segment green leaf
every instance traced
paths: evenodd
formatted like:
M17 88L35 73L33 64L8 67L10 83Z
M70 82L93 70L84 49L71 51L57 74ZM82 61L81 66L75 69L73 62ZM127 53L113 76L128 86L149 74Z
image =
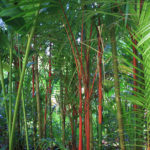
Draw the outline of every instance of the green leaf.
M150 33L149 33L144 37L142 39L138 44L138 46L140 46L149 39L150 39Z
M14 6L16 5L11 5L3 7L2 11L0 12L0 16L7 25L9 25L13 27L13 29L18 30L23 26L25 25L25 21L22 16L24 15L24 11L20 9L21 8Z
M129 5L127 1L126 7L125 20L125 27L126 27L128 19L128 17Z
M0 31L0 48L3 48L1 49L8 47L9 46L9 42L6 34L1 30Z
M8 73L9 71L9 64L5 63L3 63L3 69L7 71Z
M12 20L8 20L11 18L9 17L4 17L2 18L3 20L6 24L11 26L14 30L18 30L24 26L25 25L25 21L22 17L16 18Z
M0 12L0 16L3 17L13 17L21 13L23 11L19 8L11 8L13 7L4 9Z
M137 96L139 97L132 95L131 96L127 96L126 99L130 101L134 104L138 105L139 106L143 106L143 104L145 101L146 100L142 97L141 97Z

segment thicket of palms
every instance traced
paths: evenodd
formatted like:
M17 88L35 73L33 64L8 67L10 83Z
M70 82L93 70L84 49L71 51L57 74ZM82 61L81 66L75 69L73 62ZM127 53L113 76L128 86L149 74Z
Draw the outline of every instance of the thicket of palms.
M134 1L122 0L117 1L109 0L91 1L85 0L71 1L61 0L34 0L29 1L1 0L0 5L0 101L0 148L13 150L14 149L55 149L58 147L63 150L68 149L77 150L99 150L117 149L126 150L135 150L150 149L150 115L149 111L150 107L150 73L149 68L150 64L150 49L149 44L150 40L150 27L149 23L150 17L150 4L148 0L132 0Z

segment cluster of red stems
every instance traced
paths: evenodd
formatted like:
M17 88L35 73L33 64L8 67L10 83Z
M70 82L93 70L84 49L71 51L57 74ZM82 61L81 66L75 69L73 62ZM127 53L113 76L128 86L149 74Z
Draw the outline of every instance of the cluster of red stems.
M84 108L85 115L84 118L84 123L86 139L86 150L90 150L90 111L89 113L90 107L90 100L93 90L95 80L98 72L98 79L99 77L98 84L98 103L99 101L98 110L98 115L99 121L98 121L101 126L102 122L102 100L103 96L102 89L102 58L103 54L102 47L102 41L100 33L97 27L97 31L98 37L97 35L98 45L98 66L96 69L93 79L92 83L92 87L90 89L89 80L90 82L89 63L90 58L89 51L90 50L84 50L86 64L86 68L84 71L82 60L84 59L82 58L83 52L83 42L84 14L84 12L82 16L81 37L81 49L80 54L75 40L75 39L68 20L63 7L61 3L61 0L59 0L61 5L62 10L64 14L69 30L68 32L68 30L64 23L64 25L67 35L68 39L70 43L75 62L77 71L79 84L78 83L79 103L79 150L82 150L83 145L82 144L82 120L83 116L82 111L82 103L83 105L82 98L82 81L83 79L85 97ZM51 96L51 78L52 74L51 69L51 56L49 59L49 84L46 91L45 98L45 104L44 125L44 131L46 128L47 106L47 102L48 92ZM137 71L136 72L137 63L136 56L137 54L135 46L133 46L133 52L135 55L133 59L133 75L134 81L133 86L134 84L134 89L135 93L137 90L136 85L137 87L137 81L136 83L137 77L136 75ZM33 77L32 78L32 96L34 99L35 87L34 88L35 77L34 64L35 60L34 56L31 58L33 59L32 70ZM130 31L128 24L127 23L127 28L129 31L132 41L137 46L137 42ZM22 63L22 61L23 60L19 61L19 57L14 63L16 67L16 69L19 69L19 65L23 66L22 65L18 63L20 62ZM92 29L93 27L91 22L90 33L89 48L91 43ZM74 106L73 109L73 115L74 117L77 113L76 109ZM74 133L72 120L71 123L72 135L72 137ZM16 85L17 90L19 86L19 81L17 81ZM137 109L137 105L133 105L135 111ZM98 25L100 28L100 18L98 21ZM18 49L15 45L16 52L18 52ZM141 0L141 9L142 7L143 1ZM72 41L69 34L69 33L70 32L72 39ZM66 110L64 106L64 114ZM63 23L64 22L63 20L62 18Z

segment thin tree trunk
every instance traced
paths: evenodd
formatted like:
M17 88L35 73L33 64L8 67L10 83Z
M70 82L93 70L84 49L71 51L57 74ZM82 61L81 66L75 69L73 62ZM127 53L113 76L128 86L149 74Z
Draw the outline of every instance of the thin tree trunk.
M86 140L86 149L88 150L92 149L90 147L91 143L90 145L90 136L91 138L90 133L91 133L90 128L91 128L90 125L90 95L91 97L90 92L91 92L93 91L90 91L90 86L89 88L90 81L90 52L89 54L90 50L90 49L86 47L85 52L84 50L85 54L86 68L86 75L85 90L85 124ZM92 29L92 22L91 24L90 30L90 34L89 47L91 43Z
M36 53L35 58L35 76L36 90L36 94L37 108L38 121L39 129L39 137L41 140L42 136L42 126L41 111L41 103L39 93L39 80L38 65L38 56Z
M125 150L124 136L123 133L123 127L122 112L121 107L120 92L119 78L118 73L119 75L118 67L117 56L117 52L116 41L115 28L113 24L113 28L112 26L110 33L111 38L112 54L113 64L114 76L114 80L115 94L115 98L117 106L117 114L118 126L119 130L118 128L120 140L120 146L121 150Z
M97 31L98 29L98 65L99 75L98 90L98 100L99 104L98 106L98 110L99 118L98 116L99 120L98 121L99 127L98 132L99 130L98 134L99 132L99 140L98 138L99 142L99 147L98 145L99 150L103 149L102 148L102 96L103 98L102 93L102 58L103 52L101 47L102 47L101 39L102 41L101 37L100 24L100 17L99 19L99 25Z
M10 56L9 60L10 58L9 63L9 96L10 94L9 99L9 148L10 146L10 138L11 132L12 118L12 58L13 60L12 55L12 44L9 50L10 50Z
M21 147L21 142L20 144L21 138L21 134L20 129L21 131L20 126L21 119L20 116L21 110L20 112L20 107L18 108L17 121L16 127L17 133L17 137L19 137L19 139L17 139L17 149L20 149ZM19 104L20 106L21 104L21 100Z
M82 90L81 85L82 87L81 82L81 72L80 70L79 83L79 150L82 150Z
M28 150L29 150L29 144L28 139L28 135L27 122L25 108L24 95L23 90L22 91L22 106L24 119L25 129L26 145L27 149Z
M83 143L82 138L82 74L81 65L80 67L80 72L78 74L78 79L79 83L78 87L79 99L79 150L82 150L82 143L83 145L82 141ZM81 32L81 61L82 63L82 58L83 44L82 46L83 38L83 18L84 20L83 16L84 18L83 14L84 16L83 11L82 9L82 25L81 29L82 27Z
M86 96L86 110L85 115L86 113L86 119L85 117L86 121L85 119L86 127L86 149L89 150L90 150L90 107L88 106L90 106L89 102L90 104L89 99L89 91L87 87L87 89L86 93L87 91Z
M97 128L98 140L98 150L102 150L102 124L99 124L99 114L97 112L97 126L98 130Z
M26 117L25 106L24 96L23 87L22 90L21 96L22 102L22 107L24 120L25 132L26 144L27 150L29 150L28 136L27 121ZM18 47L18 53L19 55L18 60L18 64L19 76L20 76L22 69L22 59L20 55L20 51ZM18 89L19 86L19 81L17 87ZM18 114L20 114L19 112Z
M47 100L48 92L48 88L46 89L45 100L45 109L44 120L44 124L43 133L43 137L46 138L46 129L47 115ZM46 86L47 86L47 85L46 84Z

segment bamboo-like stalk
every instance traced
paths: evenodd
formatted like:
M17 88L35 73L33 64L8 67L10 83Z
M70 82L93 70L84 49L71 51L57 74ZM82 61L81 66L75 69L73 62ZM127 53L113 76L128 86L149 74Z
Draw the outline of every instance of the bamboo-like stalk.
M65 29L68 37L68 39L70 43L72 50L75 60L76 62L78 57L78 61L79 60L82 73L83 78L82 78L85 84L85 73L83 68L82 57L82 53L81 54L81 58L79 54L79 53L75 39L75 38L71 29L71 27L68 20L67 15L65 13L63 6L61 2L61 0L59 0L62 11L66 20L67 24L69 28L69 30L70 31L68 32L65 24L64 25ZM73 43L72 43L68 33L70 32L71 36L73 41ZM75 65L77 66L77 71L79 76L79 72L78 67L80 66ZM74 42L75 48L75 49L74 51L73 45ZM77 55L78 56L75 55L75 51L76 49ZM76 64L78 64L77 61ZM62 20L64 23L63 19ZM82 52L82 50L80 51Z
M24 118L25 130L26 144L27 150L29 150L28 136L27 122L25 108L24 97L23 88L22 90L22 106Z
M67 35L69 42L71 47L75 62L77 70L79 83L79 104L80 102L79 106L80 104L79 109L79 150L82 150L82 83L81 85L82 77L82 68L81 66L79 71L79 66L76 55L75 54L74 48L71 40L69 36L69 34L65 25L64 25ZM82 55L81 53L81 57L82 59ZM82 53L82 50L81 51Z
M30 46L32 38L34 32L37 19L39 11L40 10L37 10L35 15L35 19L33 23L33 25L31 29L31 31L28 37L28 43L27 41L26 51L24 59L23 67L20 78L19 86L17 94L15 107L14 112L12 127L12 129L10 139L10 145L9 150L12 150L13 148L13 140L14 136L15 128L16 119L19 105L21 90L22 90L22 86L25 73L27 61L28 61L28 57L30 49Z
M22 101L22 106L24 121L25 128L25 132L26 144L27 150L29 150L28 136L27 122L26 116L25 105L24 94L23 87L22 89L21 97ZM18 61L19 65L18 63L19 67L19 74L21 74L22 64L22 60L19 55L19 61L18 59L19 63ZM19 48L18 50L19 54L20 54Z
M68 31L65 24L64 25L68 38L69 41L71 46L72 50L76 65L79 81L79 86L81 85L80 82L82 81L80 81L82 78L86 88L87 86L88 88L87 92L86 90L86 95L85 112L85 125L86 123L85 129L87 132L88 133L86 137L87 150L91 149L90 148L90 123L89 119L90 117L89 113L90 97L92 93L92 91L93 87L90 92L89 85L89 48L86 56L86 60L87 74L87 78L86 76L83 68L82 57L82 41L81 44L81 57L79 54L78 48L77 48L74 36L72 32L71 27L62 5L61 0L59 0L61 7L62 10L68 26L69 28L69 32ZM79 150L82 149L81 138L81 126L81 121L79 121ZM74 43L77 54L77 56L76 56L72 41L71 40L69 34L70 31L70 33L71 35ZM82 120L81 113L81 107L80 105L79 112L79 120ZM91 23L90 40L91 40L92 29L92 25ZM80 99L80 103L82 106L82 99ZM80 91L81 87L79 87L79 94L80 96ZM81 38L83 38L83 31L82 32ZM94 84L95 79L95 75L93 81ZM82 30L83 30L83 26L82 25ZM64 22L62 18L61 18L63 22ZM89 44L90 46L90 41ZM86 128L87 125L87 130Z
M39 88L39 80L38 65L38 54L36 54L35 57L35 63L36 61L35 66L35 76L36 90L36 94L37 108L38 121L39 129L39 139L43 138L42 137L42 132L43 134L42 129L42 125L41 110L41 102L40 97L39 93L40 95Z
M85 50L87 49L84 50L85 54L86 70L86 76L85 91L85 123L86 139L86 149L89 150L92 148L90 146L92 145L90 139L91 139L90 136L91 138L90 133L91 133L90 128L90 99L92 92L93 89L90 90L90 68L89 70L90 66L90 49ZM90 34L89 47L91 44L91 42L92 30L93 32L92 28L92 24L91 22L90 30ZM94 74L93 82L94 84L95 79L95 75Z
M102 92L102 58L103 52L101 46L102 46L102 42L100 41L102 41L101 37L100 24L100 17L99 19L99 25L97 31L98 29L98 66L99 74L98 89L98 98L99 104L98 108L99 120L98 119L99 123L99 130L98 128L99 134L99 144L98 146L99 150L103 149L102 148L102 97L103 99Z
M98 96L99 100L99 124L102 124L102 54L103 54L101 46L101 33L100 32L102 31L99 31L101 29L98 29L98 64L99 76L99 83L98 90L99 98ZM100 26L100 23L99 24Z
M82 141L83 143L82 138L82 82L81 84L82 78L82 71L80 66L80 71L78 75L79 85L78 84L79 90L78 88L79 94L79 150L82 150ZM82 9L82 22L81 37L81 61L82 63L82 58L83 44L82 46L83 38L83 22L84 16L84 12Z
M12 47L9 48L10 52L10 56L9 60L10 58L9 63L9 96L10 94L9 99L9 138L11 134L11 130L12 116ZM9 145L10 143L10 137L9 139Z
M80 76L78 76L79 84L79 90L78 88L79 92L79 150L82 150L82 91L81 78L81 69L80 71Z
M117 115L118 125L118 129L120 140L120 146L121 150L125 150L124 136L123 133L123 127L122 114L121 107L120 92L119 78L118 73L119 75L118 66L117 57L117 53L116 40L115 29L114 25L113 25L110 32L111 39L112 53L113 64L114 78L115 95L115 98L117 106Z

